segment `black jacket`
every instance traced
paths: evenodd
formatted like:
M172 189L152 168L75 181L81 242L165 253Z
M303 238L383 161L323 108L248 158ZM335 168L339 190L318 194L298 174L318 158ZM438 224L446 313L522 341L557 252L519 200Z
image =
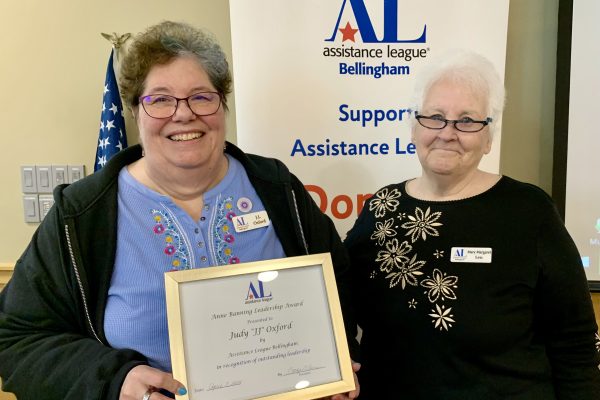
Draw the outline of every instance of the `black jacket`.
M35 233L25 252L17 262L12 278L0 295L0 375L3 381L3 389L15 393L19 400L38 399L118 399L123 380L132 367L147 363L144 356L135 351L114 349L107 344L103 324L107 296L115 260L118 210L117 203L118 176L121 169L141 157L141 146L133 146L117 154L100 171L73 184L59 186L54 192L55 204ZM229 142L226 151L242 163L271 220L287 256L331 252L349 340L355 336L353 318L347 310L349 291L347 284L348 257L331 220L321 212L302 184L280 161L244 153Z

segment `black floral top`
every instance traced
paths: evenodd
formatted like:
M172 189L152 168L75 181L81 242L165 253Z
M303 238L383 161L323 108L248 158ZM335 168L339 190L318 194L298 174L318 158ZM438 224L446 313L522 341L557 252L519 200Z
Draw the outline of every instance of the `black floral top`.
M405 192L405 182L383 187L368 201L344 242L351 256L354 279L353 291L359 322L362 329L360 369L361 399L389 398L400 399L600 399L600 361L595 348L597 329L586 279L579 255L550 198L540 188L503 177L495 186L480 195L457 201L424 201L413 198Z

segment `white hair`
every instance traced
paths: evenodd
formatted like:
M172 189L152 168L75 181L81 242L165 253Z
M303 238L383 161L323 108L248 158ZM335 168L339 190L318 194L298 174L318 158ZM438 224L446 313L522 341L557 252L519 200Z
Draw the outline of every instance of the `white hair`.
M493 64L486 58L478 53L462 50L452 50L430 61L423 71L419 74L415 80L412 103L415 111L420 110L429 91L433 85L441 80L448 79L466 85L475 93L482 94L487 101L487 116L491 117L493 122L489 126L489 131L492 138L501 121L505 100L505 90L501 79ZM413 129L417 121L413 118Z

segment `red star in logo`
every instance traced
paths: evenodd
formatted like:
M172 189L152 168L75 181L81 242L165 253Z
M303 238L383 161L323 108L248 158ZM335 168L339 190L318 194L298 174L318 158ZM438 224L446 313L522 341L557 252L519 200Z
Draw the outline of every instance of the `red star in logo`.
M352 40L350 41L355 42L354 36L358 30L359 29L354 29L351 27L349 22L347 22L346 26L342 29L338 29L343 35L343 37L342 42L348 40Z

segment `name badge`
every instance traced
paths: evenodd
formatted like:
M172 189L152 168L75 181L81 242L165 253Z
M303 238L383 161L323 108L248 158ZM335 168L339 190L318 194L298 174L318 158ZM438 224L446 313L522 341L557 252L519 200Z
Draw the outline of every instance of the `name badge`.
M256 212L233 217L234 230L238 233L249 231L254 229L266 227L270 225L270 221L266 211L259 211L261 212Z
M462 263L491 263L492 259L492 249L483 247L451 247L451 262Z

